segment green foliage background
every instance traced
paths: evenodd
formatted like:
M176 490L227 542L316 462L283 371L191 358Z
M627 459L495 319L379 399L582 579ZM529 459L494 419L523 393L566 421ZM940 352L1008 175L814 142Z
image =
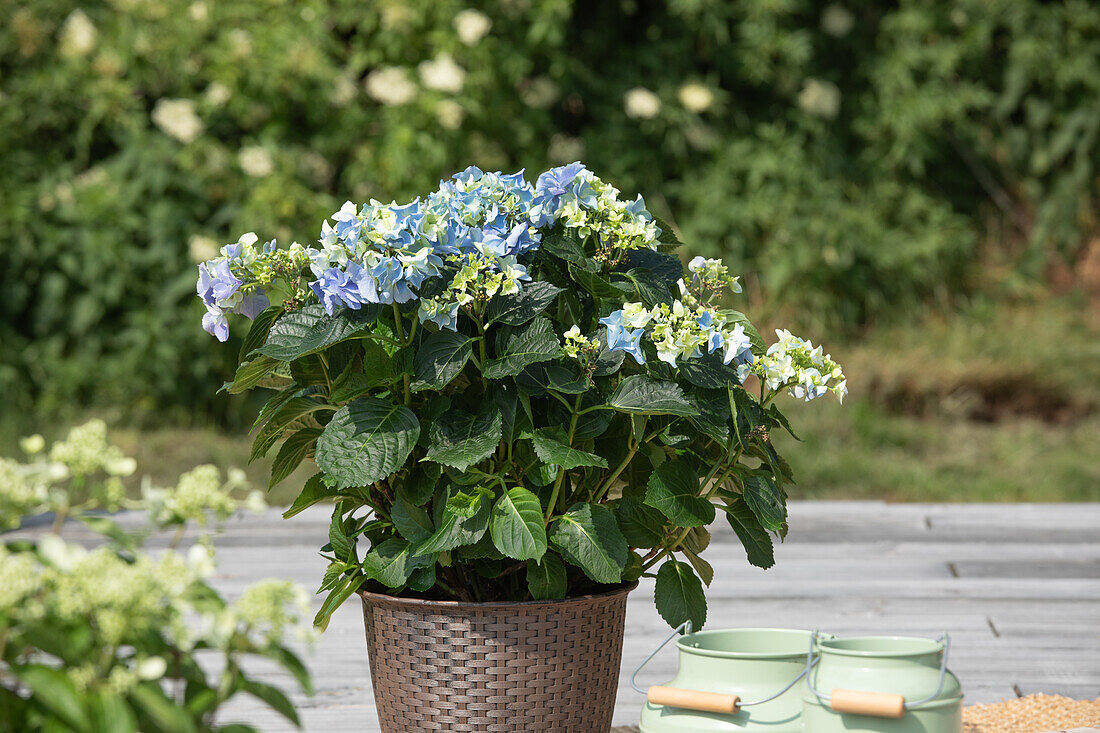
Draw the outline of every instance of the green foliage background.
M219 349L198 326L201 308L193 295L194 264L211 242L233 241L243 231L308 241L344 199L407 198L467 165L536 171L578 158L625 191L641 191L657 214L677 224L692 253L721 254L757 297L787 312L793 322L859 326L935 301L948 307L975 287L974 263L990 239L1014 244L996 255L1024 278L1037 278L1052 257L1072 258L1094 222L1100 137L1100 7L1086 1L984 0L819 3L806 0L673 0L669 2L529 0L475 3L492 28L473 44L461 40L454 19L468 5L450 0L285 0L138 0L9 2L0 3L0 364L0 389L10 415L62 413L75 407L110 405L175 421L241 413L212 395L211 383L231 372L233 349ZM152 122L158 100L192 99L202 133L183 143ZM385 67L402 67L417 91L407 104L386 106L366 92L366 78ZM460 90L429 90L417 69L444 53L466 71ZM656 93L661 107L650 117L628 114L624 96L638 86ZM266 176L248 175L239 151L260 146L272 163ZM682 86L703 84L714 99L704 110L683 101ZM95 30L73 43L74 10Z

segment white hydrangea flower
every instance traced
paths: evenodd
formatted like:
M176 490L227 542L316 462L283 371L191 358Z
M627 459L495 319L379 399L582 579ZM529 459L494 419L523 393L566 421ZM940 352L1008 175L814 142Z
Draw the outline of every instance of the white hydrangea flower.
M216 81L209 84L203 95L206 102L216 107L224 105L231 98L231 91L227 85Z
M238 153L238 162L241 168L247 175L257 178L267 177L274 172L274 162L268 151L263 146L247 146L240 149Z
M329 99L335 106L342 107L350 103L355 97L357 93L357 87L354 81L348 75L341 74L336 77Z
M205 2L199 1L193 2L188 8L188 13L191 19L198 23L204 22L209 17L209 9Z
M823 30L828 34L838 38L846 36L852 29L855 23L855 18L851 12L843 6L838 4L832 4L825 8L821 17L821 25Z
M678 98L682 106L689 111L697 113L703 112L710 108L714 100L713 92L703 84L692 82L681 86L678 92Z
M408 71L402 67L387 67L370 72L365 82L365 88L368 94L377 101L388 106L399 106L407 104L416 97L418 90L416 84L409 78Z
M459 103L449 99L443 99L438 102L435 107L436 116L442 126L447 129L458 129L461 125L465 117L465 111Z
M549 78L544 76L540 76L532 79L520 88L520 97L527 106L538 109L545 109L554 104L560 96L560 90L557 84Z
M466 71L456 63L450 54L439 54L435 59L421 62L418 67L419 76L425 87L438 91L454 94L461 92L465 81Z
M453 19L453 25L462 43L468 46L474 46L489 32L492 26L492 20L483 13L474 9L465 9L458 12Z
M647 88L641 87L634 87L624 95L624 108L628 117L639 119L651 119L657 116L661 109L661 102L659 97Z
M94 50L97 40L98 32L95 26L83 10L77 7L68 17L60 29L60 50L62 55L69 58L86 56Z
M803 88L798 96L798 105L806 113L826 119L834 119L839 112L841 101L841 93L838 87L831 82L812 78L805 80Z
M216 241L212 238L201 235L192 235L188 242L188 253L191 260L197 263L205 262L215 258L218 253L218 246Z
M184 143L189 143L195 140L203 131L203 124L196 111L193 100L187 99L173 99L161 98L156 102L151 117L154 124L168 135Z
M20 446L23 451L29 455L33 455L41 452L45 447L45 440L41 434L35 434L30 436L20 439Z

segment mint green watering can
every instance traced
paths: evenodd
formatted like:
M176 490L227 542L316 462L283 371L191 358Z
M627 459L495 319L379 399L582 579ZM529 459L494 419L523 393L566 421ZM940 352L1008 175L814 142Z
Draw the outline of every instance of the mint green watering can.
M936 640L916 637L865 636L844 638L821 637L815 633L807 662L808 675L802 696L804 729L809 733L962 733L962 692L957 678L947 670L950 639L946 633Z
M631 678L632 688L648 696L641 714L640 727L641 733L720 733L754 731L777 733L802 733L800 683L806 676L807 655L813 636L809 630L753 628L691 632L690 622L685 622L638 666ZM682 631L686 633L676 641L679 652L679 672L667 685L643 689L636 684L637 674L659 651Z

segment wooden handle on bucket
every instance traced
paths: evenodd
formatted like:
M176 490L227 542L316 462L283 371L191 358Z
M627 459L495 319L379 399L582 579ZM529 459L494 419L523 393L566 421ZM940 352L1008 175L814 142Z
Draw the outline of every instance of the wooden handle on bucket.
M901 718L905 711L904 705L905 701L904 696L900 694L840 689L834 689L830 696L830 707L837 712L891 718Z
M676 688L661 686L651 686L648 691L648 700L651 704L668 706L706 712L725 714L734 714L740 711L740 701L738 696L734 695Z

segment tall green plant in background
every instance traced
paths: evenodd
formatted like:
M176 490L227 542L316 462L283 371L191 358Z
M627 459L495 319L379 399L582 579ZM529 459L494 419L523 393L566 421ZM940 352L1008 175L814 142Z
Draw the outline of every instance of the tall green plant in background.
M211 374L230 371L230 352L211 349L191 328L193 268L234 232L262 228L281 239L309 228L346 198L410 197L471 162L487 169L541 168L583 157L628 189L665 193L650 204L710 254L721 255L771 302L809 319L861 325L933 299L948 303L975 283L970 271L977 244L989 230L1016 244L1007 261L1034 277L1051 256L1072 257L1094 222L1100 111L1100 8L1084 1L988 0L816 3L808 0L573 3L565 0L467 5L456 0L308 1L119 0L91 3L43 0L0 7L0 267L6 288L0 311L0 389L18 407L58 412L89 403L160 410L158 417L180 419L227 406L203 396Z

